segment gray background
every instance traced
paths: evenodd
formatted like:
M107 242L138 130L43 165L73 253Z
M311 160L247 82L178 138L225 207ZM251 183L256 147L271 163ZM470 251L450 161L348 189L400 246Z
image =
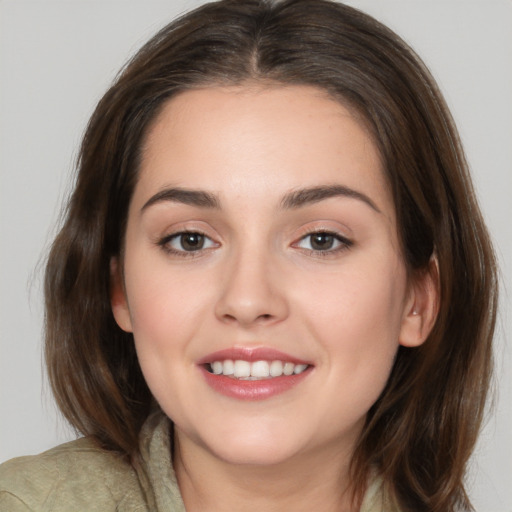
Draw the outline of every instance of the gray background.
M42 324L41 287L42 261L55 229L62 200L68 191L69 179L80 138L91 111L123 63L147 38L177 14L203 3L197 0L142 1L86 0L0 1L0 461L22 454L36 453L74 437L56 411L41 367L41 328ZM478 444L469 478L470 493L479 512L512 512L512 361L510 348L512 263L512 97L512 0L354 0L349 3L373 15L398 32L416 49L436 76L456 119L471 166L477 191L501 261L503 288L497 343L496 404Z

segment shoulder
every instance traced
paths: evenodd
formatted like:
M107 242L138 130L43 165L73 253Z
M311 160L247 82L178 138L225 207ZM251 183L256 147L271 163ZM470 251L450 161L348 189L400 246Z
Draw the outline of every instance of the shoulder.
M39 512L48 511L56 512L73 510L90 511L94 510L109 511L142 512L146 510L145 503L135 470L118 454L101 449L93 440L83 438L59 446L39 455L16 458L0 465L0 512L35 511Z
M398 505L392 500L387 491L383 479L374 472L371 479L363 500L360 510L360 512L400 512Z

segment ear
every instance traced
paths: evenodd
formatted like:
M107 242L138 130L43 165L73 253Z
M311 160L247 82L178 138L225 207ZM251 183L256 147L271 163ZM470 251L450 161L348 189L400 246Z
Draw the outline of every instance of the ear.
M132 332L132 323L125 291L123 276L121 267L117 258L112 258L110 262L110 301L113 314L117 324L123 330L127 332Z
M400 345L408 347L415 347L419 346L426 340L432 329L436 320L439 308L439 300L440 296L439 285L439 270L437 258L433 255L430 260L428 268L422 272L412 276L409 285L409 293L404 311L399 338Z

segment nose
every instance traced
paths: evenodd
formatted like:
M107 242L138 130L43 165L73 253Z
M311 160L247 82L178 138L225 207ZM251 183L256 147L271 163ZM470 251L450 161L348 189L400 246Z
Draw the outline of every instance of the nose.
M215 309L215 313L218 319L225 323L231 323L246 327L261 325L270 325L284 320L289 315L289 308L283 274L278 268L276 262L269 256L257 251L247 250L239 253L226 262L227 270L224 276L219 297Z

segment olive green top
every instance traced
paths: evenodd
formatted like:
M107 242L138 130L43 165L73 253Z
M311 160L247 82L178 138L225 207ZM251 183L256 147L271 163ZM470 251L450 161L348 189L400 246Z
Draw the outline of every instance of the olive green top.
M170 451L170 421L161 414L153 414L144 425L141 434L141 465L135 468L117 454L101 449L92 439L82 438L59 446L39 455L16 458L0 465L0 512L90 512L186 512L171 462ZM380 482L377 478L367 491L361 512L393 512L383 499Z

